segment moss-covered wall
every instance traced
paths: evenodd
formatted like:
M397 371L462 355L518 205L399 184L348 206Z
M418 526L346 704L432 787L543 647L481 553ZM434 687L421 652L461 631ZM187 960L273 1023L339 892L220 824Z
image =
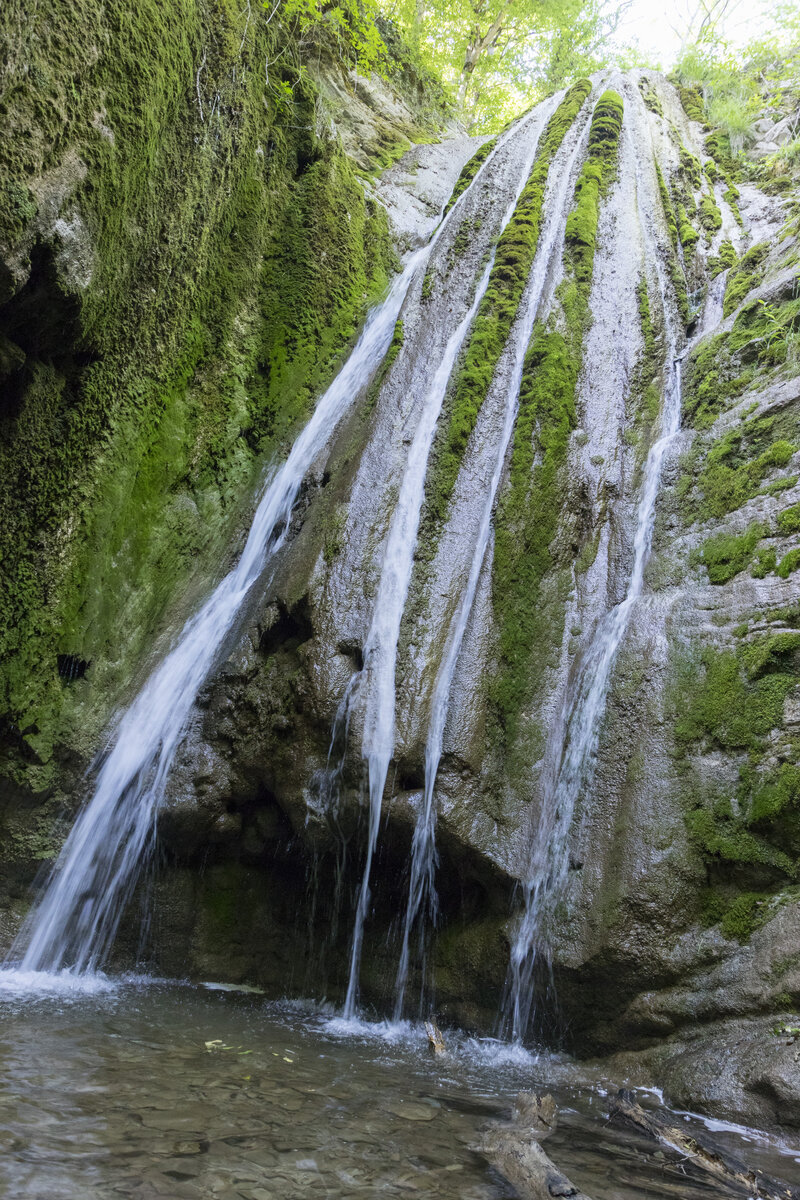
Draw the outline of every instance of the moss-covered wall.
M53 741L86 742L144 661L156 636L182 616L195 578L202 586L225 569L234 548L235 531L266 458L284 450L313 396L330 376L394 265L385 217L366 197L330 127L314 84L296 69L296 48L264 10L227 0L125 3L114 0L46 0L31 13L14 1L0 15L0 351L0 733L4 771L46 787Z

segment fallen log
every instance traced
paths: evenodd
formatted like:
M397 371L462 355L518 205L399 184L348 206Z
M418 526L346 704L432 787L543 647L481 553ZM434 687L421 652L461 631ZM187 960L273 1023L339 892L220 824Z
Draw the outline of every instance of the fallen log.
M519 1093L514 1107L512 1121L508 1123L494 1123L485 1130L478 1149L488 1160L513 1186L524 1200L590 1200L558 1168L541 1147L540 1141L555 1128L557 1108L551 1095L539 1096L534 1093Z
M733 1154L723 1151L677 1122L672 1114L662 1115L659 1111L647 1110L635 1102L632 1092L622 1089L611 1106L610 1119L622 1122L667 1147L684 1155L688 1163L735 1188L742 1190L755 1200L800 1200L800 1189L766 1175L763 1171L748 1167L746 1163Z

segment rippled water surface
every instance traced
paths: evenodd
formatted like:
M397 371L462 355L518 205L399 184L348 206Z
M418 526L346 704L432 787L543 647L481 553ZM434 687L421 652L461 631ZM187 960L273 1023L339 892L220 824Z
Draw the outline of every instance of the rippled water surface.
M429 1057L421 1030L410 1026L346 1025L307 1007L267 1004L260 996L193 987L129 981L89 995L0 990L0 1196L49 1200L92 1200L96 1197L179 1198L217 1197L262 1200L322 1197L416 1196L456 1200L499 1200L516 1195L474 1149L482 1123L508 1114L511 1099L520 1088L549 1086L563 1107L558 1131L546 1142L549 1154L596 1200L634 1200L643 1196L722 1197L730 1192L688 1181L670 1157L607 1123L604 1093L567 1063L527 1056L493 1044L454 1038L446 1061ZM727 1141L764 1169L800 1182L799 1162L777 1148L730 1133Z

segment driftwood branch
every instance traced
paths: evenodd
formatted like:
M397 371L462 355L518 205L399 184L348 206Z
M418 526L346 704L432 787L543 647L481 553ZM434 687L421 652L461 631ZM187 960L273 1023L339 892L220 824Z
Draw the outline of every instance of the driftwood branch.
M533 1093L520 1093L515 1104L512 1123L492 1124L485 1132L478 1149L513 1186L524 1200L553 1200L560 1197L569 1200L590 1200L556 1166L541 1147L540 1141L554 1129L558 1110L551 1095L539 1096Z
M629 1091L621 1090L611 1108L611 1119L624 1123L665 1146L684 1154L686 1163L707 1173L758 1200L800 1200L800 1190L749 1167L734 1155L722 1151L675 1121L671 1114L663 1115L657 1111L646 1110L636 1103Z

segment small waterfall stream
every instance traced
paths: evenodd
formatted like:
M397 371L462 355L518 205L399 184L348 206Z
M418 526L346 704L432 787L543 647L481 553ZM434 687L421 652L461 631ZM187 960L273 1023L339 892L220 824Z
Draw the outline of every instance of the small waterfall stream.
M594 632L573 686L568 689L559 718L552 727L540 784L541 806L526 875L522 884L524 910L513 937L502 1023L516 1042L522 1041L529 1028L533 1002L533 974L539 956L547 950L547 926L565 889L569 871L569 836L578 801L590 781L615 664L632 615L644 589L644 574L651 552L658 496L665 456L680 429L682 398L681 364L689 348L678 354L679 332L669 299L664 306L667 376L661 412L661 434L648 451L636 513L632 567L624 599L602 617ZM660 295L667 298L672 294L647 213L643 209L643 183L638 159L635 182L640 226L644 234L646 259L654 266ZM711 287L695 342L720 319L724 284ZM647 123L627 99L641 141L647 145Z
M553 903L562 893L569 867L568 836L581 790L588 783L615 662L633 609L643 590L644 572L652 544L656 502L664 456L679 428L681 405L681 360L675 357L663 404L661 437L650 448L645 469L645 480L638 508L634 546L634 562L625 598L600 622L580 671L565 721L560 722L561 736L556 754L551 754L542 782L543 803L527 880L523 882L524 912L513 941L511 956L511 1029L514 1040L521 1041L528 1028L532 1002L532 977L543 924Z
M494 259L493 252L478 284L471 306L449 339L422 406L420 419L408 454L399 495L382 558L380 581L364 652L363 678L367 685L362 750L368 773L368 828L366 856L354 919L348 986L344 1008L345 1019L356 1014L364 924L369 908L371 871L378 835L382 798L395 743L395 694L397 653L401 622L409 587L423 501L428 462L436 428L453 368L488 286ZM498 237L510 221L533 165L540 134L552 105L535 110L532 135L521 165L518 182L499 228Z
M430 449L453 365L486 290L494 259L493 255L484 271L471 306L450 338L424 403L422 415L411 445L398 501L392 519L371 626L364 649L365 670L371 683L367 695L362 751L368 765L368 834L365 864L355 915L349 979L344 1010L345 1017L352 1017L356 1011L363 928L369 905L371 868L377 840L382 796L394 747L395 673L398 635L410 578Z
M555 252L563 240L573 179L573 168L585 145L583 136L578 136L565 166L557 161L551 166L544 208L545 218L523 304L510 336L506 355L513 353L513 363L504 398L502 430L498 439L493 467L484 499L480 525L471 560L468 578L446 633L445 648L435 681L425 748L423 797L415 825L412 843L408 897L403 926L401 950L395 985L395 1019L401 1019L410 963L412 929L418 923L420 942L424 945L424 922L435 923L438 906L435 885L437 858L435 839L436 827L435 784L441 758L453 679L464 637L472 611L491 533L494 506L516 420L525 357L535 322L539 313ZM502 377L502 359L496 375Z

